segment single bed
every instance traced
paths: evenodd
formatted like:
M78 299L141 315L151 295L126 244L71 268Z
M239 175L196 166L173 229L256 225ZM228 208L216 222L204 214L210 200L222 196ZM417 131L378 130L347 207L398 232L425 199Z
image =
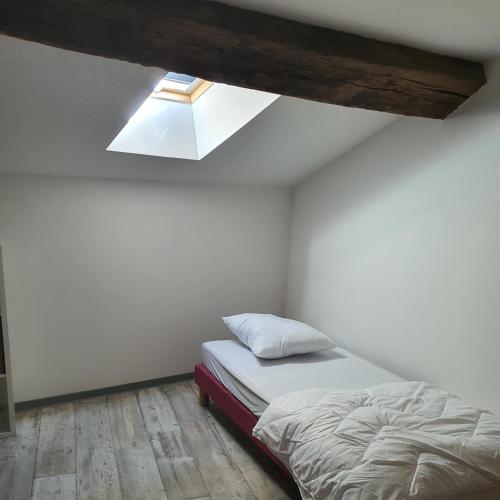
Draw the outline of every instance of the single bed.
M259 359L239 341L218 341L203 344L200 364L196 365L195 380L200 390L200 404L207 406L210 399L252 439L257 446L276 463L285 474L297 483L303 498L354 498L359 499L419 497L429 499L498 500L500 496L500 418L491 412L468 405L457 396L423 382L409 382L339 347L315 353L272 360Z
M201 363L195 366L195 380L200 390L200 404L207 407L210 398L241 429L276 463L285 474L291 477L286 467L258 440L252 436L252 430L263 412L272 401L288 393L308 389L330 389L345 390L366 388L374 385L395 382L402 382L402 378L340 347L319 352L272 360L258 359L247 347L235 340L210 341L201 345Z

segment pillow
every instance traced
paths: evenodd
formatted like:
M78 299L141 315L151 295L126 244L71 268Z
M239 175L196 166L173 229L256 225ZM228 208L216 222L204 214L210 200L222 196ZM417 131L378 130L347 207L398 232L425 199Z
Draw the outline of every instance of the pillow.
M221 318L225 324L242 343L249 347L255 356L267 359L275 359L297 354L303 354L332 348L336 345L330 338L310 326L300 322L275 316L271 314L254 314L248 313Z

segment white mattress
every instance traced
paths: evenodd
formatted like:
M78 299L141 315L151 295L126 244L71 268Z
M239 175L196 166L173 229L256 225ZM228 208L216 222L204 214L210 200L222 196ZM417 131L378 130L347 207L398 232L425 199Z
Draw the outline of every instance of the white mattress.
M260 416L270 403L279 397L292 392L309 389L349 390L366 388L381 384L405 381L398 376L339 347L326 351L272 360L259 359L246 347L237 341L231 340L206 342L202 344L201 357L202 362L210 371L230 392L256 415Z

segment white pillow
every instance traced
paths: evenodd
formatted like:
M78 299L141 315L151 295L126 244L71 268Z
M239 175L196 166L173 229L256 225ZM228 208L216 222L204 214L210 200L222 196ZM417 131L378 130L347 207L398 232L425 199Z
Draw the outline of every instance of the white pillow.
M222 318L227 327L236 335L240 341L251 349L255 356L268 359L280 358L296 354L303 354L332 348L336 345L329 337L308 325L300 322L275 316L271 314L254 314L248 313Z

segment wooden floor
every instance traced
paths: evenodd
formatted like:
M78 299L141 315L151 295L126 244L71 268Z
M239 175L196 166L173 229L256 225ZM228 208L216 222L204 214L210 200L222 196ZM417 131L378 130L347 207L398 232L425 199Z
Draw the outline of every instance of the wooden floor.
M299 499L295 486L283 479L274 465L257 451L249 440L230 424L222 414L212 407L208 410L198 406L194 383L188 381L130 392L60 404L19 412L17 416L17 436L0 440L0 500L88 500L103 500L254 499Z

